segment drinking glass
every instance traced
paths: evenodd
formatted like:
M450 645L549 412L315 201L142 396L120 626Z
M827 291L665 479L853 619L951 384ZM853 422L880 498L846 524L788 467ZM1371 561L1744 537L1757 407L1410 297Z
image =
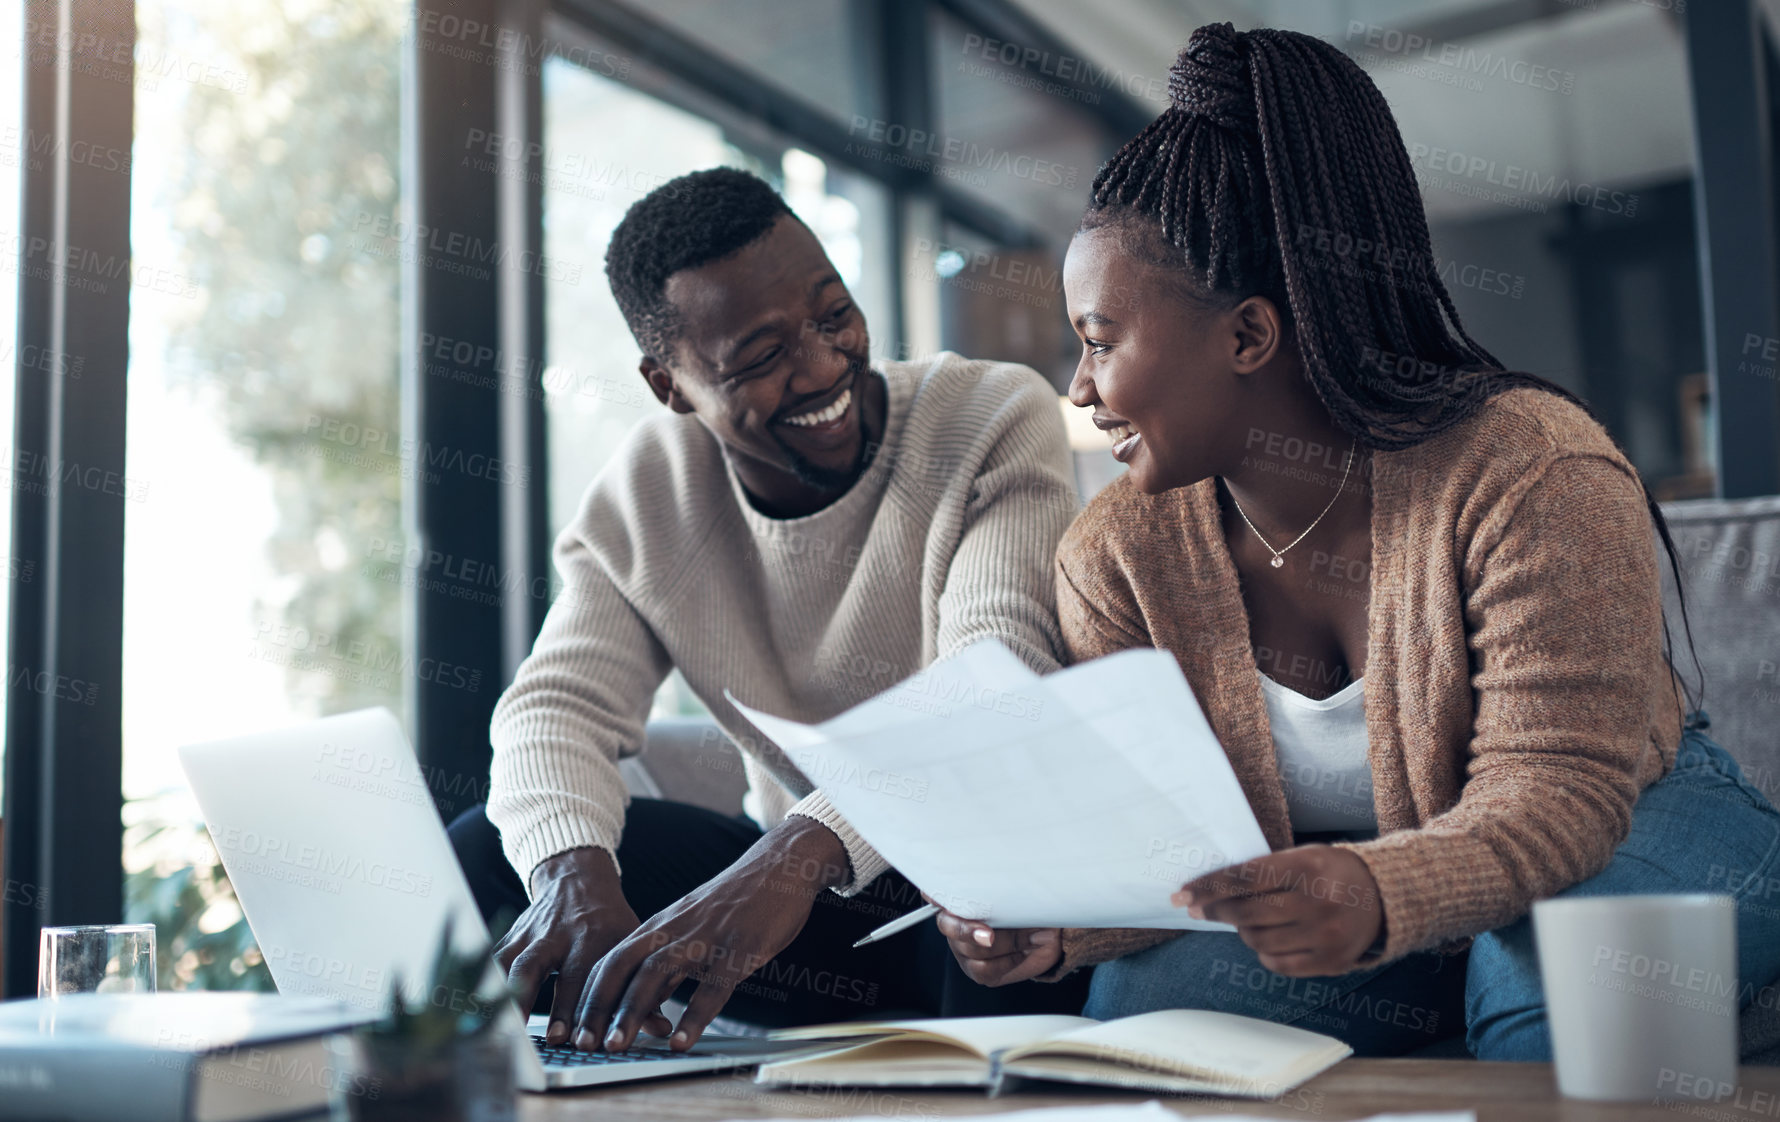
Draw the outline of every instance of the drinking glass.
M41 930L38 997L53 998L82 993L151 993L156 991L155 928L153 924L46 927Z

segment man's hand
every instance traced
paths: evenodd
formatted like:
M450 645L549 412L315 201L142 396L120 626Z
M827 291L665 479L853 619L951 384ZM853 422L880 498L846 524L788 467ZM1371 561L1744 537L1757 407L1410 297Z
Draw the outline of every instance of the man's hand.
M552 971L559 971L545 1040L553 1045L567 1040L575 1008L591 971L605 953L636 929L639 921L622 894L618 872L610 853L600 848L578 848L552 857L541 863L533 873L534 899L495 948L495 958L517 992L522 1013L529 1016L541 985ZM663 1036L670 1030L666 1019L659 1016L645 1028Z
M1257 952L1260 963L1274 973L1294 977L1325 976L1345 972L1357 964L1382 930L1383 921L1376 882L1363 861L1351 851L1327 845L1308 845L1285 850L1197 878L1171 897L1194 917L1234 924L1242 941Z
M649 1030L650 1018L661 1018L660 1005L688 977L698 983L669 1045L676 1050L688 1050L725 1005L734 987L786 948L807 923L818 892L846 881L848 857L836 833L812 819L792 816L764 836L732 866L647 922L600 959L581 996L572 1027L575 1047L589 1051L601 1045L613 1051L628 1049L640 1028Z
M981 922L964 918L942 909L936 919L937 927L946 938L961 969L977 983L993 987L1029 980L1055 967L1061 958L1061 932L1055 928L1037 928L996 930Z

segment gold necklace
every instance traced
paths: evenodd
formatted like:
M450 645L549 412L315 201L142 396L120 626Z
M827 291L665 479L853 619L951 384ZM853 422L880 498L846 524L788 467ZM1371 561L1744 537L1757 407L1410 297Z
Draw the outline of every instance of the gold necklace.
M1271 567L1280 568L1284 565L1283 554L1301 542L1320 522L1339 499L1349 475L1357 446L1357 435L1347 457L1342 479L1335 495L1324 509L1302 533L1281 549L1274 549L1244 512L1233 490L1226 486L1239 515L1262 544L1272 554Z

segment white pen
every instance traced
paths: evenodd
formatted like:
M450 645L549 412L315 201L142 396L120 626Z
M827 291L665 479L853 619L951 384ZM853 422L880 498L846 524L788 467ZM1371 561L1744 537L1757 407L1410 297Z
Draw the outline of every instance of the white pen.
M937 914L941 909L937 904L929 904L879 927L852 945L856 948L869 944L898 933L915 925Z

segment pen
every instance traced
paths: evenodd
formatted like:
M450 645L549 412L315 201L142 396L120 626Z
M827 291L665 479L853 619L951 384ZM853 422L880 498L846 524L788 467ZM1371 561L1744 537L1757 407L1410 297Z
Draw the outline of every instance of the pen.
M939 905L929 904L879 927L852 945L856 948L869 944L898 933L915 925L937 914L940 910Z

